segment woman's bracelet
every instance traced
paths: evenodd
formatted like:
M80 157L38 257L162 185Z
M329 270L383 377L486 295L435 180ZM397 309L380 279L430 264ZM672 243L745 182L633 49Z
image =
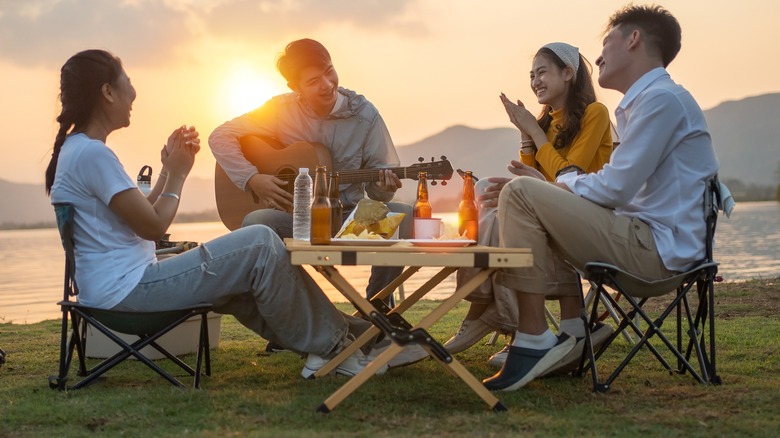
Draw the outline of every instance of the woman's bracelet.
M535 146L535 144L533 140L522 140L521 143L522 146Z
M168 174L166 173L162 173L162 172L159 174L159 178L167 178Z
M526 154L526 155L535 153L535 148L534 148L530 146L522 146L521 149L521 154Z
M171 192L165 192L160 195L160 197L170 197L175 199L178 201L180 201L180 197L178 194Z

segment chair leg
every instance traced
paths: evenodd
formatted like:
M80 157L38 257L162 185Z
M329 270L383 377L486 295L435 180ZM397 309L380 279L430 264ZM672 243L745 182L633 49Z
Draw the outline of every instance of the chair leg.
M210 349L209 342L208 319L208 313L206 312L201 313L201 326L199 344L196 361L196 370L194 378L194 386L197 390L200 386L202 363L205 359L206 376L210 376L211 371L210 368Z
M720 376L717 374L716 359L715 325L715 315L714 310L715 306L714 289L714 283L717 270L713 268L713 270L707 272L707 276L705 288L706 297L700 298L700 300L706 301L708 304L706 313L709 317L709 323L708 325L702 322L703 330L709 329L709 333L710 361L709 365L710 369L710 378L712 383L718 385L722 383Z
M581 315L585 328L585 346L581 355L578 368L574 373L575 376L580 377L587 371L587 367L590 366L594 393L599 388L597 372L594 353L592 346L591 331L597 320L596 319L597 300L590 301L594 294L598 296L598 289L594 292L593 286L590 288L587 296L583 294L582 285L581 280L579 284L581 301ZM590 303L594 304L590 317L588 317L587 310Z
M598 296L602 306L605 308L605 311L598 316L598 321L603 321L609 315L617 326L620 324L620 316L615 310L613 305L603 295L595 293L597 290L595 283L589 281L590 285L589 290L584 299L586 309L592 304L592 300L596 296ZM630 345L634 345L635 341L631 335L631 334L626 331L621 331L622 335ZM605 288L603 292L608 293ZM580 289L582 286L580 283Z
M88 385L116 365L132 356L175 386L184 387L181 382L139 351L148 346L158 351L189 374L194 377L194 387L199 388L204 360L206 376L211 374L210 357L210 349L208 335L208 311L197 309L190 310L188 314L184 314L164 328L153 335L141 336L130 345L108 328L95 319L92 315L79 308L71 307L63 317L59 371L59 375L49 377L50 387L60 389L78 389ZM199 342L195 369L157 344L157 340L193 316L200 316ZM89 325L115 343L121 350L90 369L86 368L86 330ZM74 352L78 356L79 366L79 375L84 378L71 386L67 386L68 372Z
M67 377L70 360L69 358L70 354L69 351L72 351L71 344L69 341L69 313L67 309L63 309L63 313L61 325L61 339L58 376L49 376L49 384L50 388L64 390L67 383Z
M117 364L131 356L131 355L154 371L172 384L179 387L183 387L183 384L139 352L144 347L149 345L158 350L172 360L186 371L191 369L179 359L174 357L168 352L156 345L154 341L191 316L187 315L172 323L170 325L153 336L148 336L140 337L134 344L129 344L123 340L110 330L88 315L82 313L82 317L88 321L92 326L115 343L122 348L122 350L99 364L90 370L87 377L72 387L72 389L77 389L87 385Z
M648 340L651 336L658 335L665 339L659 327L641 310L646 298L638 302L628 295L624 297L632 309L628 312L620 306L604 287L604 283L608 281L620 288L618 282L606 271L591 277L595 280L599 300L594 298L592 306L590 321L588 332L593 328L598 320L598 305L602 298L606 299L620 314L621 320L615 332L595 353L586 345L586 350L590 350L591 360L589 365L593 376L594 392L606 392L614 380L636 354L642 346L646 346L664 366L668 370L672 369L666 361ZM619 332L625 331L629 326L640 338L626 357L609 376L605 381L599 383L596 371L596 364L598 359L617 336ZM648 329L644 333L635 321L635 315L639 315L648 325ZM665 340L668 347L673 350L672 344ZM589 333L586 333L586 344L588 341Z
M696 284L698 301L695 318L690 326L688 334L688 342L685 353L685 359L689 361L692 354L696 350L702 376L708 383L720 384L721 380L716 371L715 360L714 293L714 283L709 279L715 275L708 272L706 278L697 280ZM690 309L687 317L691 320ZM678 326L682 325L682 321L678 321Z

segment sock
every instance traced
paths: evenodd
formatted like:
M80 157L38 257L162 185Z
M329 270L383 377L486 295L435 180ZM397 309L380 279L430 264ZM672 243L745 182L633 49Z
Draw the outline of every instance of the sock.
M581 318L573 318L569 319L561 320L559 327L560 327L559 332L565 332L572 336L576 338L583 338L585 335L585 327L583 322Z
M540 335L531 335L517 331L515 334L515 338L512 344L513 346L527 348L537 350L544 350L549 349L556 345L558 340L551 330L548 329Z

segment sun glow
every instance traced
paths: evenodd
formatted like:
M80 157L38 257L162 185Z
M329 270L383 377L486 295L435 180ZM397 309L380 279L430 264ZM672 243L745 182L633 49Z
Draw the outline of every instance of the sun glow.
M227 77L223 87L223 103L231 114L235 116L248 112L259 107L274 95L284 92L264 75L249 68L237 68Z

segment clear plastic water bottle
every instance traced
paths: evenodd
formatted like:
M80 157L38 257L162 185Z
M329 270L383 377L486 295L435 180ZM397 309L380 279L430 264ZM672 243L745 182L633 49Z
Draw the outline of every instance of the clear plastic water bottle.
M299 173L295 180L294 187L293 227L293 238L297 240L310 240L311 205L312 199L312 180L309 174L309 168L300 168Z

